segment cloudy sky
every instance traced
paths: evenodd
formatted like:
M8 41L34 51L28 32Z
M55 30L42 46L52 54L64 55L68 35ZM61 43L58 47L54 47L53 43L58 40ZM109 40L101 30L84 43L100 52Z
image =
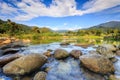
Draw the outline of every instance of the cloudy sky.
M76 29L85 28L102 23L110 21L116 21L120 20L120 0L0 0L0 19L6 20L8 18L18 23L22 23L28 25L34 26L38 26L40 27L45 26L55 30L61 29L70 29L68 30Z

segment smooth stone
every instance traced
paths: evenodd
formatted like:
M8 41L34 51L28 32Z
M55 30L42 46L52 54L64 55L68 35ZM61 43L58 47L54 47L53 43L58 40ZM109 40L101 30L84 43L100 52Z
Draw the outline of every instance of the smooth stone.
M37 73L36 73L33 79L34 80L46 80L46 77L47 73L42 71L41 71Z
M95 50L98 52L100 52L98 53L108 58L115 57L117 55L113 52L117 50L117 49L114 45L108 44L105 44L98 46L99 47Z
M47 57L43 55L39 54L28 54L30 55L26 55L15 60L7 64L3 67L3 72L6 74L21 75L23 75L27 73L31 73L30 72L35 70L41 67L46 63L47 59Z
M114 66L110 60L103 56L98 54L90 54L88 55L84 55L80 56L80 60L83 65L84 66L90 70L94 72L104 74L113 73L115 71Z
M23 56L24 55L17 53L19 54L8 54L1 57L0 58L0 67L1 67L10 62L14 60Z
M63 59L69 56L69 54L66 50L62 49L57 49L56 51L55 49L54 56L56 59Z
M77 59L79 59L79 58L82 54L83 53L79 50L72 50L70 53L71 56Z

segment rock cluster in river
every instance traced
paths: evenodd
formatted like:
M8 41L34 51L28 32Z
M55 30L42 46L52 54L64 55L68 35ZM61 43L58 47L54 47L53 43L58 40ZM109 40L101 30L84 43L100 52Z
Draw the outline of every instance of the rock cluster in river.
M63 62L62 61L63 59L63 61L68 58L68 57L73 59L76 60L76 59L80 61L80 64L84 65L81 67L85 67L85 69L90 70L92 72L93 72L104 75L109 74L111 74L115 72L114 66L112 62L112 60L115 61L114 58L115 54L116 55L120 56L120 50L118 50L115 46L106 44L107 45L100 45L97 49L96 51L90 51L89 54L83 54L81 50L71 50L71 52L67 52L66 50L62 49L56 49L55 51L49 50L43 53L44 54L33 53L25 55L20 54L15 52L14 54L11 54L15 47L16 46L10 46L12 47L6 46L1 47L2 56L0 58L0 65L4 73L8 75L24 75L32 73L34 73L34 77L33 75L31 79L36 80L46 80L47 73L45 73L50 71L49 70L52 68L47 68L48 70L42 70L42 68L44 65L44 64L48 62L48 58L46 57L52 57L57 60L60 61L61 61L59 65L58 66L58 72L63 73L61 72L65 71L69 72L69 68L70 70L72 69L70 65ZM61 65L67 66L64 69L62 66ZM24 78L23 80L28 80L26 79L28 78ZM19 46L20 47L23 45ZM52 52L53 54L50 53ZM45 72L43 71L47 71ZM67 72L66 74L68 74ZM17 46L18 48L18 45ZM29 77L28 79L29 80Z

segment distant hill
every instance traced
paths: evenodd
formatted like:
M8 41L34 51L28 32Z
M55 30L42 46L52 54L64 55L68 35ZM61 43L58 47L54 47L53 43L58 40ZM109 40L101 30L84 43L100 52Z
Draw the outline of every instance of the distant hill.
M4 21L0 19L0 33L4 33L8 34L12 33L13 34L18 34L29 33L35 32L40 33L51 32L52 30L46 27L42 27L42 28L35 26L28 26L26 25L13 22L12 21L8 19L7 21ZM32 31L33 32L31 32L31 31Z
M120 29L120 21L112 21L104 23L88 28L90 29L97 28L116 28Z
M4 21L0 19L0 33L5 33L14 32L18 33L16 32L26 33L30 32L31 28L31 27L23 24L19 24L11 21L11 20L8 19L8 21Z
M68 32L70 30L53 30L53 31L61 33Z

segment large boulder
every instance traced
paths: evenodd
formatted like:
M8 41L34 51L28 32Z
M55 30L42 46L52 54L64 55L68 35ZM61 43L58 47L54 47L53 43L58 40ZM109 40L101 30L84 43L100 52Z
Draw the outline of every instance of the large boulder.
M71 56L77 59L79 59L79 58L82 54L83 53L79 50L72 50L70 53Z
M54 56L56 59L61 59L65 58L69 56L69 53L65 50L61 49L57 49L56 51L55 49Z
M17 48L24 47L28 46L21 41L16 41L18 42L14 42L1 46L0 49L3 50L10 48Z
M10 62L18 58L24 56L20 54L7 54L9 55L5 55L1 57L0 58L0 67L1 67Z
M36 74L33 79L34 80L46 80L46 77L47 73L42 71L37 73Z
M47 57L43 55L39 54L31 54L21 57L20 58L13 61L7 64L3 67L3 72L6 74L20 75L24 75L25 73L29 73L34 70L41 67L42 65L43 67L43 63L44 65L47 60Z
M99 54L103 55L108 58L115 57L116 54L113 52L117 50L117 49L114 45L108 44L104 44L99 46L98 47L96 50L98 53L99 51Z
M111 61L105 57L98 54L89 54L91 55L86 55L80 56L80 60L83 65L84 66L90 70L94 72L104 74L111 73L115 71L114 68L114 67Z

